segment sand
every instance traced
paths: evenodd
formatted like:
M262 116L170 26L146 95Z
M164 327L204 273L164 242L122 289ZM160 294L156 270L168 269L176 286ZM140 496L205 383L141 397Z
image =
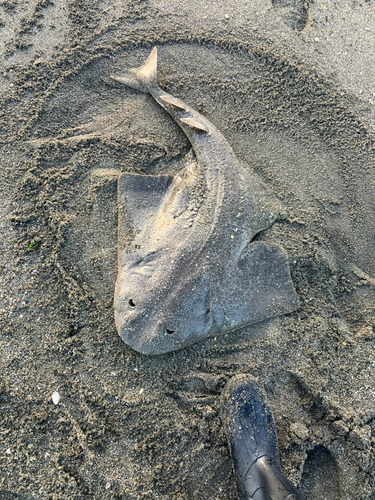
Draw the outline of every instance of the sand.
M374 146L375 106L374 66L375 28L374 1L324 0L315 3L292 0L215 2L134 0L129 2L37 1L5 0L0 6L1 177L0 202L1 265L0 408L0 499L114 499L119 500L236 499L232 466L220 417L220 396L226 381L235 374L248 373L258 378L274 413L283 470L308 499L374 499L375 486L374 312L375 304L374 214L375 158ZM238 157L256 171L284 203L281 219L257 238L282 245L288 254L293 281L302 304L297 312L221 337L208 339L183 350L152 358L137 353L125 345L115 330L112 303L116 271L117 219L116 187L118 172L161 173L174 172L191 148L178 126L146 95L108 83L108 74L141 63L154 45L159 46L159 86L196 108L219 128L233 147ZM54 391L61 396L57 405L51 400Z

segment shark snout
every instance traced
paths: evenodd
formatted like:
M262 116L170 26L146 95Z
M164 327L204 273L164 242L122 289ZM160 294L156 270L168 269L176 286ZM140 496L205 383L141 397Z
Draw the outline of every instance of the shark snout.
M115 311L115 318L118 331L123 340L135 350L144 354L154 355L179 349L205 336L212 326L213 319L210 307L201 300L197 303L196 301L185 302L184 307L172 307L168 304L167 315L163 310L163 305L159 304L157 308L153 310L144 306L134 298L125 298L121 304L121 308L117 307Z
M134 349L145 354L158 354L179 349L194 342L200 338L205 338L213 325L212 295L208 286L199 279L191 278L183 288L177 291L172 286L170 290L150 290L147 281L141 285L134 280L130 280L125 283L118 284L115 302L115 318L117 330L124 341Z

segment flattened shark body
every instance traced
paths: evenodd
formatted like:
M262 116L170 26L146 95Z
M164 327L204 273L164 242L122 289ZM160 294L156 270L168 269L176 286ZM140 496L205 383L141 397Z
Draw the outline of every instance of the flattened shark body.
M121 174L118 185L119 207L119 232L126 220L131 222L135 236L132 247L119 245L118 254L118 271L114 303L116 327L123 340L134 349L145 354L158 354L176 350L207 337L221 334L283 314L289 313L298 308L299 302L292 283L286 254L279 246L261 242L252 242L255 235L270 226L276 219L280 204L265 187L257 175L246 171L221 133L204 117L181 101L161 90L156 83L156 47L145 64L120 76L111 76L117 81L150 94L173 118L187 135L195 154L178 176L150 176Z

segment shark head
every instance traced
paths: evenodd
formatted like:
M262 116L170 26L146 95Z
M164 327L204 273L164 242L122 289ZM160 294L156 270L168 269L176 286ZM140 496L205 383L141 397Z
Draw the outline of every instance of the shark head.
M194 342L200 338L206 337L214 325L212 306L212 299L209 287L202 273L186 277L156 252L152 252L143 258L134 259L131 263L126 264L123 275L126 279L117 281L115 297L115 318L118 331L123 340L134 349L145 354L158 354L178 349Z

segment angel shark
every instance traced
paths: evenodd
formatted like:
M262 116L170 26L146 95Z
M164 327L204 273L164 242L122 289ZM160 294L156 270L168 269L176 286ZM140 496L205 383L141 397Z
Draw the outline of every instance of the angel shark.
M237 159L230 145L213 124L179 99L163 91L157 84L157 51L156 46L142 67L127 70L123 75L111 75L112 79L148 94L173 118L189 139L194 153L179 175L145 176L122 173L118 182L119 216L118 274L115 289L114 309L117 329L124 341L134 349L142 353L155 355L179 349L207 337L222 334L293 311L300 305L292 283L286 254L279 246L259 241L252 241L255 235L269 227L276 220L280 207L279 202L267 189L258 176ZM135 235L131 246L122 244L120 229L130 222Z

